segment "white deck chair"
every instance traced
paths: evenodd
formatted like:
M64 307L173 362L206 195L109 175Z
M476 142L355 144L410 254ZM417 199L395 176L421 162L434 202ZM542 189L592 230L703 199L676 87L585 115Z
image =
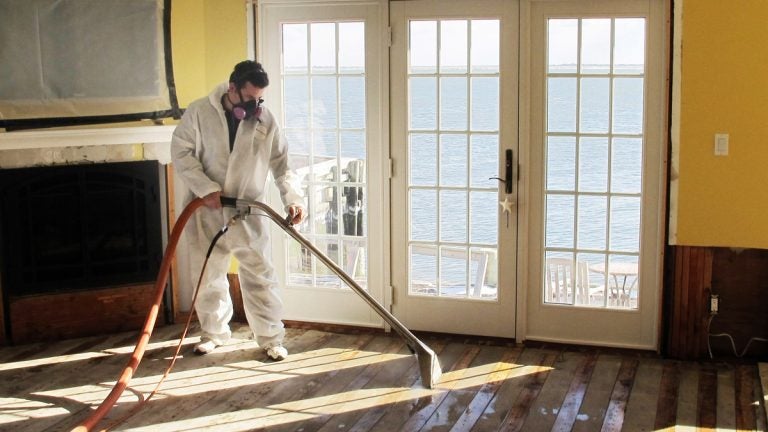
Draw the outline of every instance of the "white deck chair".
M575 294L575 305L602 305L602 297L604 293L604 287L600 285L592 286L589 279L588 263L583 261L575 262L567 258L550 257L546 261L546 282L545 301L550 303L573 304Z
M545 302L552 303L563 303L568 304L572 303L571 299L574 294L572 287L573 281L575 281L574 263L571 259L563 258L551 257L546 259Z

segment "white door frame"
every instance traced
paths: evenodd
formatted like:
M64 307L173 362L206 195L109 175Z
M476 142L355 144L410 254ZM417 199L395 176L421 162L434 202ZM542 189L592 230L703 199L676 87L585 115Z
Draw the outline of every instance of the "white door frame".
M544 116L543 94L544 66L541 52L533 52L532 43L543 25L541 12L566 17L574 15L603 16L610 14L625 15L628 11L617 4L628 3L637 5L642 1L521 0L521 62L520 80L520 175L519 220L520 228L518 258L520 286L518 300L517 342L528 339L579 344L612 346L654 350L658 349L659 342L663 265L666 169L666 138L667 122L666 109L649 110L648 106L666 106L668 55L646 55L647 76L654 74L659 78L646 80L645 97L645 134L644 159L653 165L643 173L643 194L649 193L657 196L655 210L643 212L642 219L641 244L642 255L640 272L645 289L656 289L655 295L642 302L638 311L604 311L589 309L576 310L555 305L543 305L540 301L542 278L540 257L542 252L541 195L538 191L541 186L541 166L533 166L538 161L533 156L535 143L543 143L541 121L533 125L537 115ZM669 33L667 0L649 0L644 13L648 15L647 46L656 46L666 51ZM646 314L642 335L638 338L618 330L603 338L583 337L585 327L603 326L618 314L635 315ZM533 324L531 317L540 314L544 307L557 311L557 321L548 329ZM533 73L536 67L543 68L537 73Z
M450 299L411 295L408 291L408 273L407 194L409 170L406 137L408 129L407 109L400 108L398 115L392 114L391 130L395 175L393 179L392 222L401 224L393 227L393 276L394 289L397 294L393 308L397 316L408 326L421 330L514 338L518 279L514 272L517 262L499 266L499 294L496 301L469 299ZM500 124L498 173L501 178L504 174L504 149L513 149L517 160L518 80L518 5L511 1L479 1L468 3L425 0L393 2L391 6L391 17L406 17L404 22L392 18L393 48L398 48L398 53L391 53L392 101L400 106L408 103L406 71L408 60L400 57L399 53L407 53L403 46L407 41L408 18L422 18L431 20L500 18L509 20L500 27L501 50L513 54L500 57L502 75L500 86ZM515 238L518 232L515 212L509 216L509 228L506 228L506 218L499 205L495 205L499 215L499 262L514 255L517 245ZM503 184L499 184L499 201L505 198ZM515 201L519 189L516 184L510 199ZM493 12L489 12L489 4L494 6ZM437 322L438 315L443 322Z
M368 278L367 287L370 294L387 308L391 302L390 270L389 243L389 209L380 197L389 197L389 146L388 113L389 97L387 21L388 17L388 2L384 0L306 0L300 1L258 0L259 35L257 59L264 62L264 66L271 79L266 98L283 100L280 80L281 34L278 22L330 21L361 20L364 16L366 20L365 35L366 74L372 78L366 80L366 133L367 197ZM283 287L282 294L285 305L285 319L368 327L386 328L384 321L353 291L345 286L341 289L286 286L286 254L288 238L280 229L274 228L271 233L273 264ZM277 118L283 118L281 103L269 106ZM271 201L279 203L279 199Z

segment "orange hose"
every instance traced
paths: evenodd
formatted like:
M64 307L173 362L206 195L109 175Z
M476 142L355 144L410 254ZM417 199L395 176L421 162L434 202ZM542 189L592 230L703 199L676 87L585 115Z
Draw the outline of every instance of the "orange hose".
M155 284L155 296L154 301L148 313L135 348L132 355L118 380L109 394L91 415L78 425L70 432L81 432L90 431L112 408L128 385L142 358L150 339L159 310L168 276L171 261L184 227L193 213L204 204L202 198L197 198L186 206L173 228L160 268L158 278Z

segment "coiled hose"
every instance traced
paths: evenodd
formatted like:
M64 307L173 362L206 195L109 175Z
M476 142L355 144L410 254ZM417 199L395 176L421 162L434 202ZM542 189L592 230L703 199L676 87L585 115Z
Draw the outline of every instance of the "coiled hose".
M72 432L82 432L91 431L110 410L127 387L143 356L151 336L160 308L170 268L171 262L184 227L194 212L204 205L202 198L197 198L189 203L176 221L163 257L155 287L155 299L149 310L132 355L119 378L108 395L92 414L72 430Z

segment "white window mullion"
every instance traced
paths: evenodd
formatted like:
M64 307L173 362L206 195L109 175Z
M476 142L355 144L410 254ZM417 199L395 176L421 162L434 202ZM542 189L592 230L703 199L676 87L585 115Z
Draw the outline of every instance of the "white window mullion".
M607 184L606 225L606 249L605 258L606 288L610 287L611 277L607 274L610 267L611 249L611 232L610 228L612 219L611 213L613 193L612 180L613 165L614 143L615 136L613 131L614 117L613 100L614 102L615 70L614 52L615 48L615 19L611 19L610 33L609 76L609 112L608 135L608 168L607 172L608 180ZM607 289L608 294L611 289Z
M472 215L470 186L471 186L471 166L470 138L472 129L471 116L473 101L471 96L472 92L472 77L470 59L470 52L472 45L471 33L472 21L467 19L466 33L467 45L465 53L465 61L467 69L465 74L467 109L465 110L466 122L466 129L463 133L465 138L467 156L465 159L467 162L465 169L465 197L467 213L465 231L466 235L464 248L465 252L465 266L466 270L465 279L465 295L468 299L471 295L472 267L471 246L471 237Z
M572 227L573 239L571 254L573 262L573 267L574 273L570 276L575 279L576 275L578 253L578 231L580 195L579 184L579 166L581 135L581 120L582 86L583 78L582 71L582 60L581 62L583 48L582 43L583 23L580 18L577 22L577 51L576 88L576 112L574 144L574 166L573 217L573 223ZM576 301L576 284L572 283L572 292L571 305L574 305Z
M442 81L440 52L441 48L442 34L442 23L439 19L436 23L436 65L435 74L436 96L436 125L435 125L437 144L437 148L436 163L437 167L436 192L436 215L437 219L436 240L436 254L437 276L436 284L437 290L436 297L442 297L443 287L442 254L443 247L442 236L442 193L443 189L442 180L442 167L441 158L443 143L441 125L441 99Z

